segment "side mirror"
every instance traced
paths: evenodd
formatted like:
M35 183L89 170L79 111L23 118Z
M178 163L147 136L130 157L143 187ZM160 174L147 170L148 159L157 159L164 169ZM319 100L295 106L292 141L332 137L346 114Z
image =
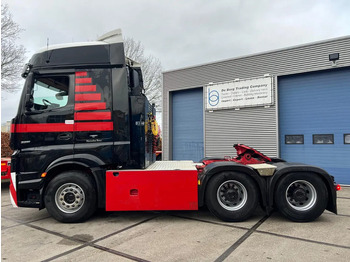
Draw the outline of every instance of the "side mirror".
M63 96L67 96L68 95L67 91L62 91L58 93L55 95L55 96L57 100L63 100Z

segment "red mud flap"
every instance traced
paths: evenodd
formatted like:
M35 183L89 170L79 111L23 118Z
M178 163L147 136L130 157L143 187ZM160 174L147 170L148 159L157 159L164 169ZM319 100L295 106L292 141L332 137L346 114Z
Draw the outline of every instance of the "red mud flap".
M106 211L164 210L198 210L198 191L197 170L124 170L122 171L106 171Z
M16 173L14 172L11 173L10 181L10 185L9 189L11 202L13 206L14 207L18 207L17 203L17 199L16 184Z

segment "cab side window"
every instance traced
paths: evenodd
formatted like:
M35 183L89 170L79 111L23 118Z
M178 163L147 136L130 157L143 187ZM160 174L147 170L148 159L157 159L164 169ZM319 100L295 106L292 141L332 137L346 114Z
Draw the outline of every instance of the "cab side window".
M66 106L68 101L69 77L67 76L47 76L43 77L35 77L34 82L31 92L31 98L33 102L31 110L49 110Z

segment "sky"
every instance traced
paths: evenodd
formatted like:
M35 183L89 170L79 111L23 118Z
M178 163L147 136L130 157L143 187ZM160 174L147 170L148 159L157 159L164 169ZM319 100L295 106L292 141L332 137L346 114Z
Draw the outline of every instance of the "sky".
M48 38L50 44L56 44L72 42L93 41L106 32L119 28L123 29L123 35L142 42L146 52L161 60L163 71L172 70L262 52L349 35L350 35L350 1L346 0L232 0L179 0L175 1L165 0L130 0L126 1L112 0L87 1L83 0L2 0L2 4L8 4L14 20L23 30L17 43L24 46L27 50L27 61L39 49L46 46ZM17 109L20 95L20 91L16 93L1 93L1 123L5 122L15 116ZM19 86L24 84L19 77Z

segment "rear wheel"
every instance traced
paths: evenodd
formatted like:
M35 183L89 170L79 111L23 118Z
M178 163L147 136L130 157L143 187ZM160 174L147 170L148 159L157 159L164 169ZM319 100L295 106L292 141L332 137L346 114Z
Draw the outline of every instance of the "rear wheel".
M60 174L51 180L46 190L44 199L46 207L50 215L60 222L80 222L86 220L93 214L96 209L96 191L90 177L81 171L68 171Z
M326 186L322 179L315 174L301 172L299 173L291 173L282 178L278 184L275 193L275 201L278 209L283 215L293 221L300 222L306 222L313 221L323 213L327 205L328 199L328 195Z
M226 221L236 222L245 220L251 216L255 210L258 203L258 192L254 182L251 178L244 174L232 172L223 172L216 175L209 182L206 192L206 203L209 209L214 215L223 220Z

